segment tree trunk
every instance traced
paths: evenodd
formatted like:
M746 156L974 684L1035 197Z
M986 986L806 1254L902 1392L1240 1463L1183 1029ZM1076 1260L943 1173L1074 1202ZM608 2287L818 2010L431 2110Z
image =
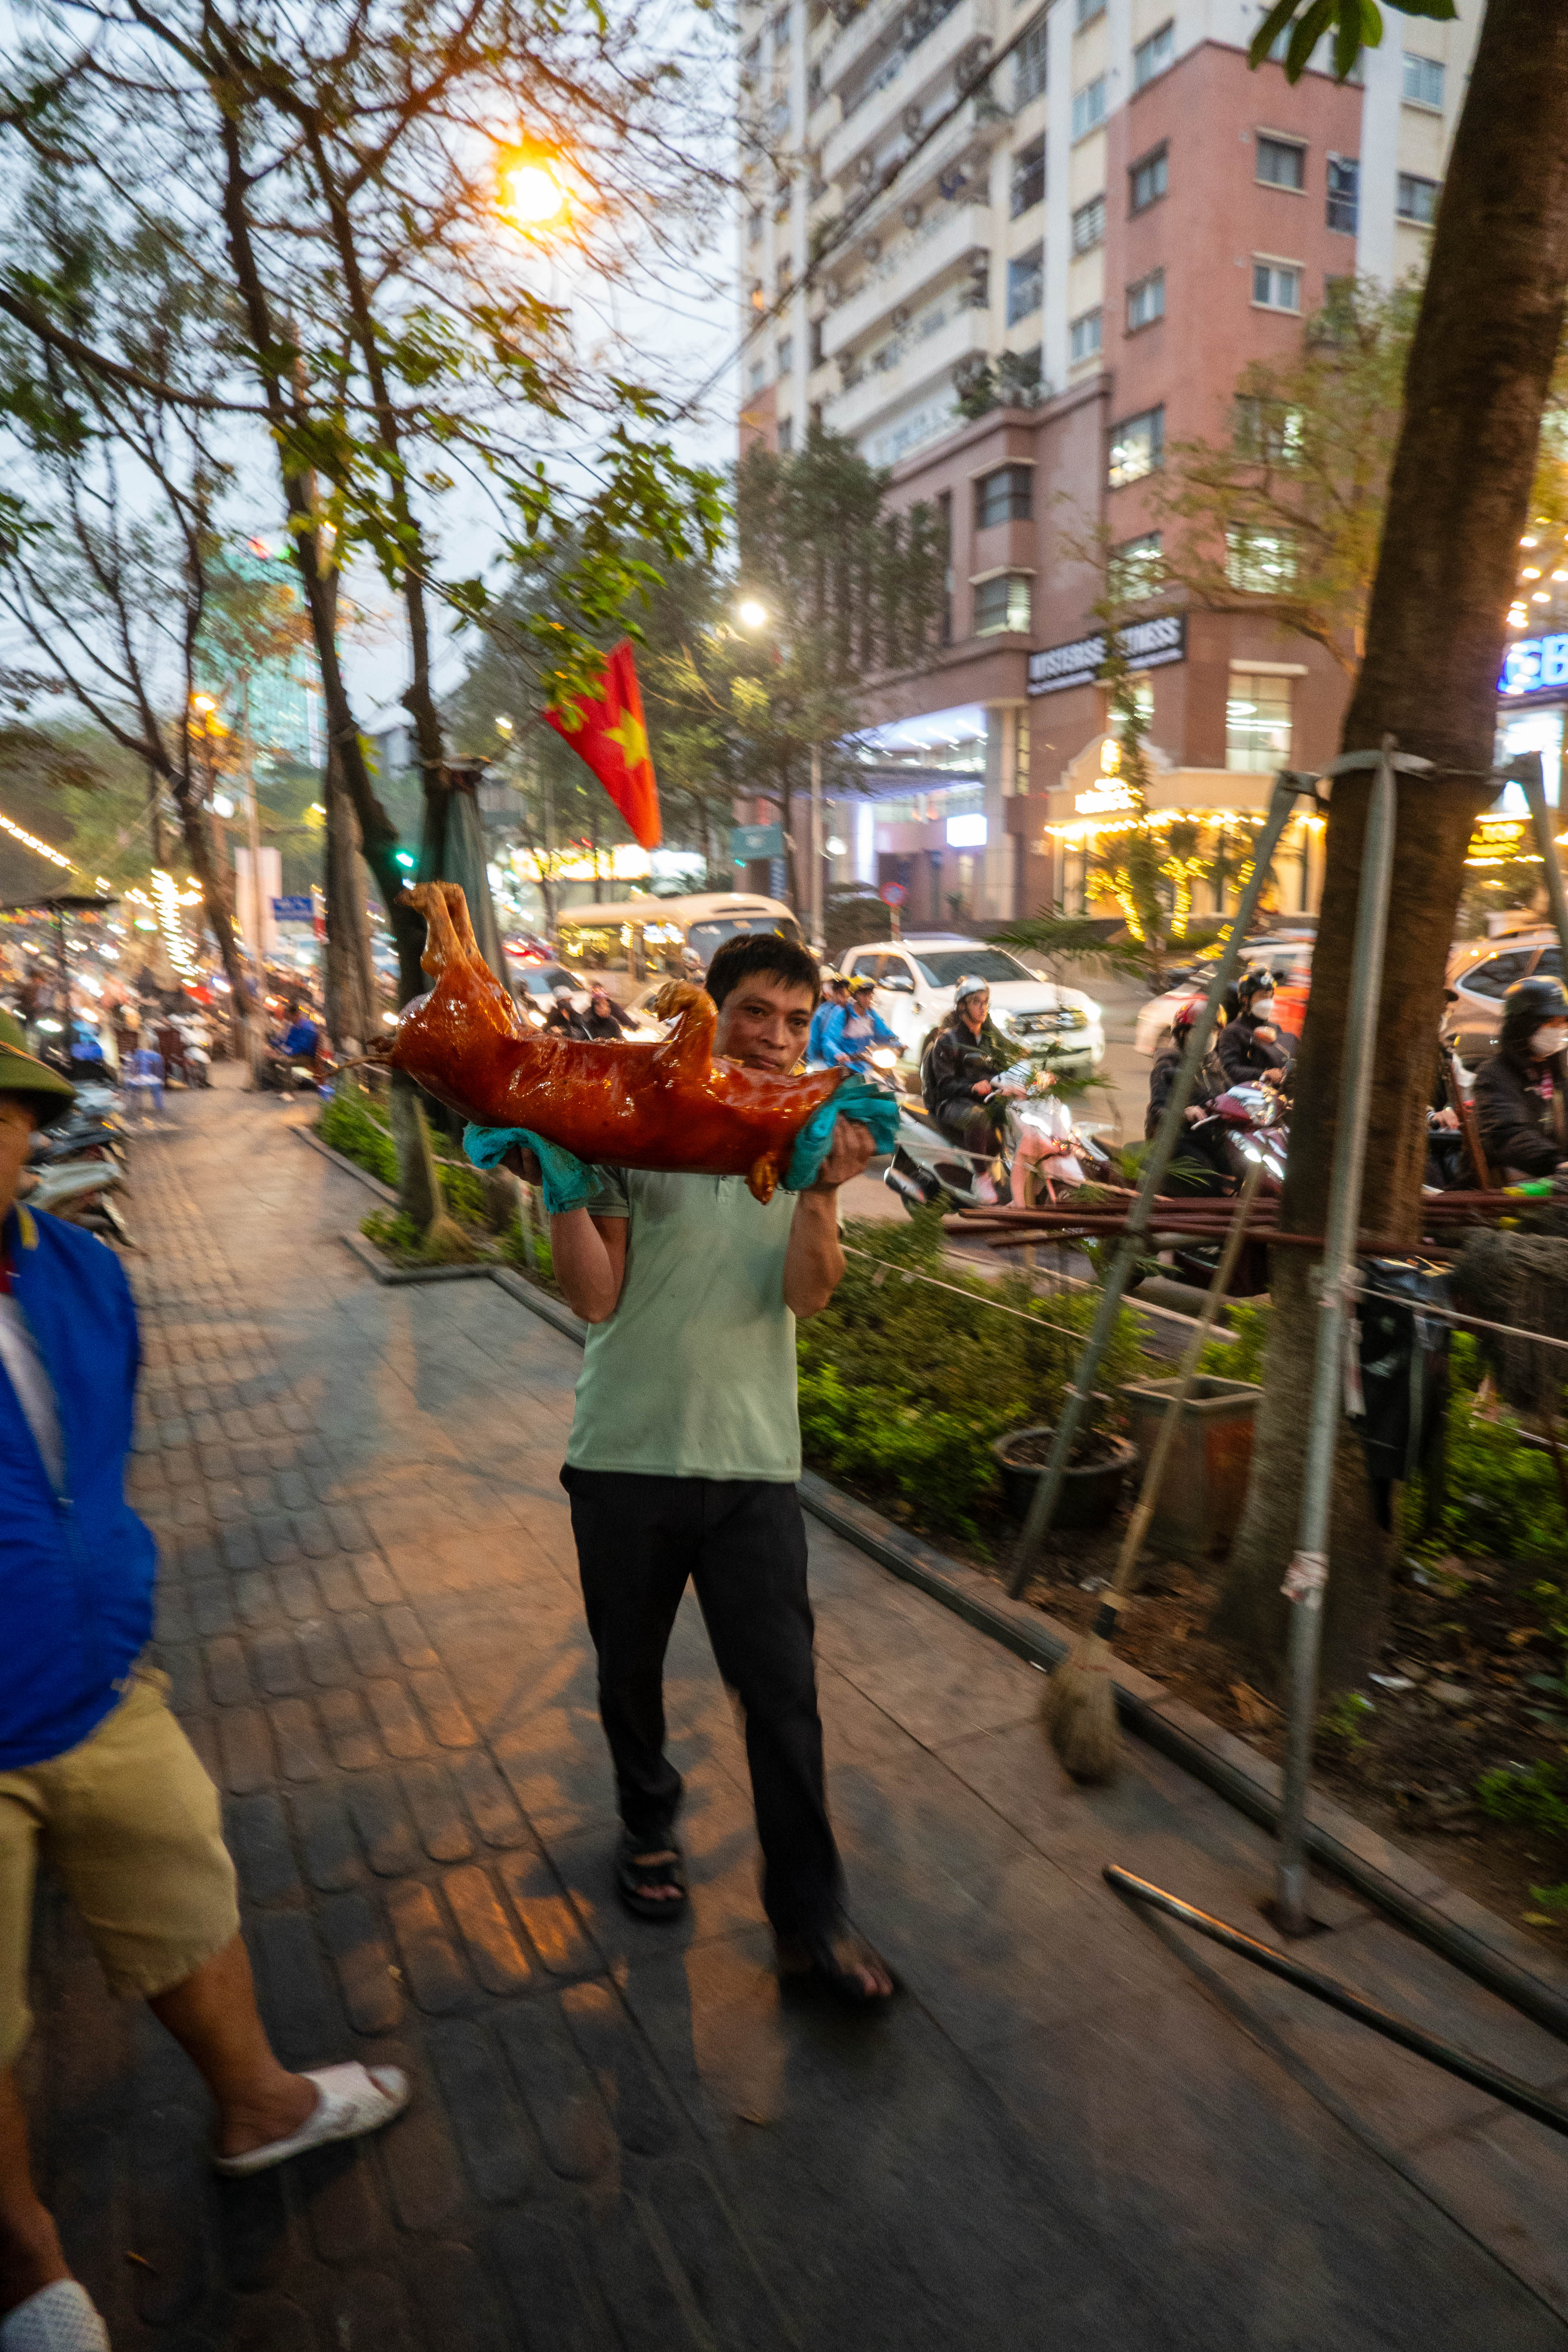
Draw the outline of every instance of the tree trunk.
M325 869L326 893L325 1012L327 1027L341 1059L357 1058L381 1033L377 993L371 959L360 867L359 831L353 805L342 781L341 760L329 749L325 784L327 814Z
M1489 0L1436 226L1426 291L1413 345L1363 667L1342 732L1344 749L1377 748L1385 734L1436 765L1434 776L1398 781L1398 824L1366 1164L1363 1228L1416 1238L1426 1104L1447 961L1474 815L1491 798L1496 687L1568 279L1568 18L1560 0ZM1284 1611L1278 1586L1295 1543L1315 1335L1314 1262L1296 1251L1276 1253L1275 1308L1250 1488L1215 1623L1268 1667L1279 1659ZM1321 1233L1334 1139L1357 882L1371 781L1362 773L1339 779L1333 793L1313 982L1299 1069L1283 1218L1287 1230ZM1373 1659L1385 1612L1394 1540L1376 1528L1358 1450L1345 1441L1336 1487L1322 1664L1328 1689L1360 1677Z
M239 1050L247 1062L252 1062L260 1027L260 1013L235 936L226 878L217 864L211 835L189 778L171 772L168 780L180 818L184 845L202 893L204 914L216 943L230 992L231 1016Z

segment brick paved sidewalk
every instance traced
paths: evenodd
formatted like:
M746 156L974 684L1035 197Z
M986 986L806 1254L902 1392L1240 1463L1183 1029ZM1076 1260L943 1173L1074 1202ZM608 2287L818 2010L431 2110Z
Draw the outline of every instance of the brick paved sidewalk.
M119 2347L188 2352L957 2352L957 2347L1531 2347L1564 2342L1563 2163L1546 2134L1224 1963L1194 1971L1102 1889L1100 1863L1115 1856L1253 1926L1268 1861L1258 1833L1157 1758L1135 1756L1117 1789L1089 1800L1066 1789L1037 1734L1033 1672L831 1538L812 1537L832 1790L859 1918L908 1979L910 1998L870 2027L778 1998L758 1903L743 1754L689 1602L670 1653L672 1747L687 1780L692 1916L676 1930L627 1920L612 1900L610 1793L559 1472L577 1350L488 1283L380 1289L336 1238L363 1213L365 1194L289 1135L285 1107L225 1090L177 1099L178 1137L137 1147L133 1208L147 1355L135 1494L163 1544L159 1645L184 1718L225 1792L264 2008L286 2060L393 2059L414 2074L415 2105L384 2137L239 2184L205 2171L206 2100L187 2063L142 2012L110 2001L75 1925L41 1906L36 2038L25 2063L52 2203ZM1331 1965L1451 2028L1539 2082L1568 2073L1562 2050L1339 1895Z

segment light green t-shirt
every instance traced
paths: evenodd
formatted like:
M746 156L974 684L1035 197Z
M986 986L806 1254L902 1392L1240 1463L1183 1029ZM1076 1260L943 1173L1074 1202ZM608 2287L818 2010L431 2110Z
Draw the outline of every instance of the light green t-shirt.
M714 1479L796 1481L801 1472L795 1318L784 1302L784 1265L796 1195L780 1189L765 1208L752 1196L743 1179L609 1170L596 1171L601 1189L590 1213L629 1218L625 1279L614 1315L588 1329L566 1462L584 1469Z

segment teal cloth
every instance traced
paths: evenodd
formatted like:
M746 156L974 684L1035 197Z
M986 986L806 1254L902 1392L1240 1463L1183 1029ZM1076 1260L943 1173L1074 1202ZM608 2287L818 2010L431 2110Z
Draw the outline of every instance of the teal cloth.
M890 1154L897 1145L900 1115L897 1100L889 1090L854 1072L843 1078L836 1092L818 1107L796 1136L784 1182L786 1191L804 1191L816 1181L831 1147L835 1123L842 1116L864 1125L871 1131L879 1154Z
M468 1123L465 1129L463 1139L465 1153L475 1167L488 1170L499 1166L508 1150L517 1144L535 1153L541 1165L545 1208L549 1214L561 1214L592 1201L597 1190L595 1171L569 1150L551 1143L533 1131L519 1128L495 1128Z
M897 1142L899 1114L897 1100L889 1090L852 1072L814 1113L795 1137L784 1182L784 1190L803 1192L816 1181L831 1147L834 1127L840 1115L869 1128L879 1153L891 1153ZM585 1204L595 1196L595 1171L564 1148L548 1142L533 1131L519 1128L489 1128L469 1123L464 1131L464 1150L471 1163L484 1170L497 1166L514 1144L533 1151L541 1163L545 1208L552 1216Z

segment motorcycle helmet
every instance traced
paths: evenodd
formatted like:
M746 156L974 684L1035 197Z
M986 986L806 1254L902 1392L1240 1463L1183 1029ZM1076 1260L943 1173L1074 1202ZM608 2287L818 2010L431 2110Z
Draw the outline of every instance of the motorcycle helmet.
M961 976L954 989L953 1004L955 1010L968 998L977 993L989 994L989 983L977 976L966 974Z
M1273 995L1276 982L1273 972L1265 966L1255 966L1241 975L1237 984L1239 1003L1242 1012L1249 1012L1256 997L1260 994Z
M874 979L868 974L860 973L852 977L847 983L852 995L857 997L868 996L874 992L876 985Z
M1202 1011L1205 998L1194 997L1173 1016L1171 1026L1172 1039L1178 1052L1184 1052L1193 1026ZM1226 1013L1223 1005L1216 1011L1215 1032L1226 1025Z
M1547 1023L1568 1022L1568 996L1560 979L1550 974L1541 973L1515 983L1505 994L1499 1047L1503 1054L1523 1059L1531 1059L1528 1042L1536 1030Z

